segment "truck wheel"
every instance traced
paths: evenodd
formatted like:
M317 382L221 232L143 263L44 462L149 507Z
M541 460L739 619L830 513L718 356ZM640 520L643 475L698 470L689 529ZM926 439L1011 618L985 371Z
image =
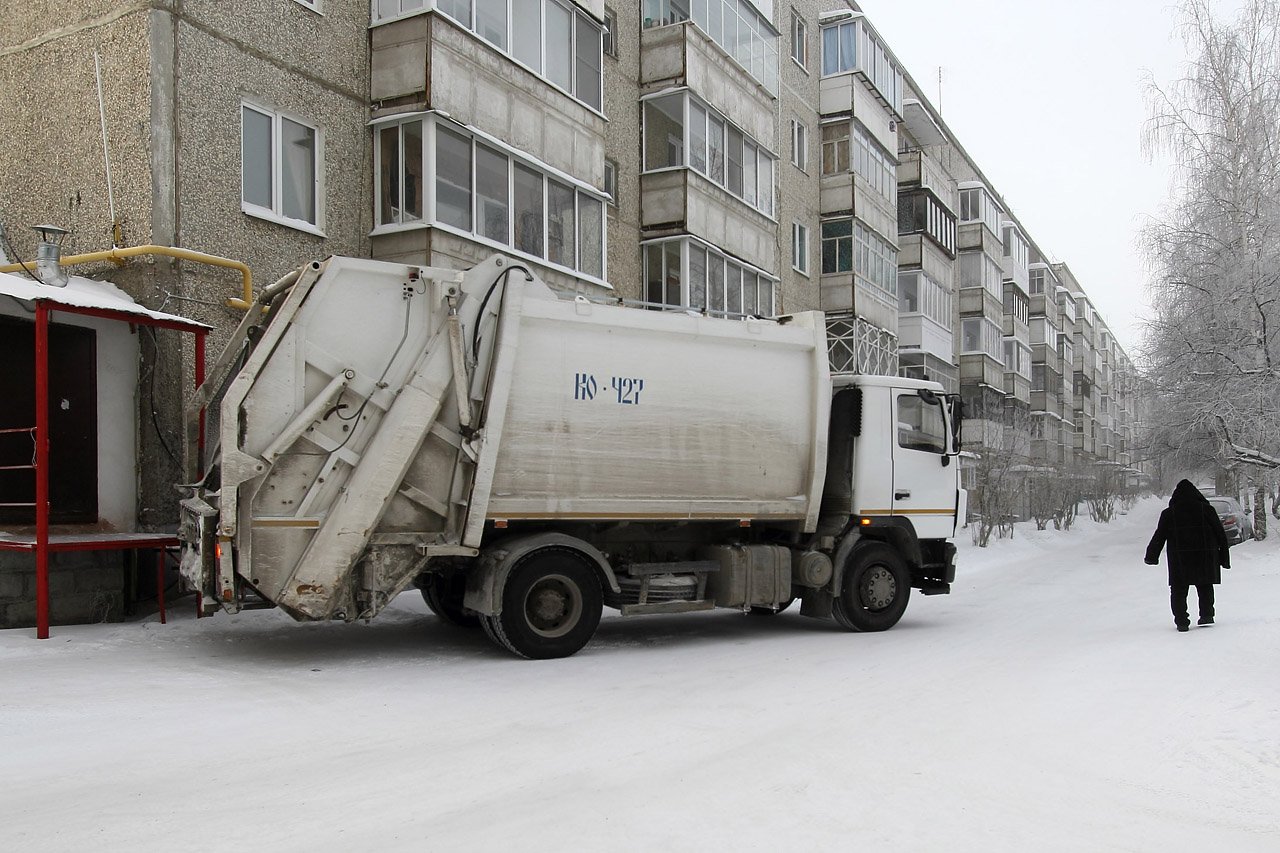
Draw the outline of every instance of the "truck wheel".
M841 594L833 602L833 614L837 622L847 630L872 632L888 630L898 622L906 608L910 593L910 577L903 559L892 547L882 543L871 543L856 549L844 569Z
M534 553L515 566L506 581L502 594L501 614L482 618L482 625L491 638L515 654L532 659L546 659L566 657L575 653L590 641L600 621L603 605L603 593L595 569L574 551L562 548L549 548Z
M471 628L479 626L480 621L477 615L463 606L463 598L465 591L465 575L457 574L447 577L442 575L434 574L427 577L421 591L427 607L443 621L455 626Z

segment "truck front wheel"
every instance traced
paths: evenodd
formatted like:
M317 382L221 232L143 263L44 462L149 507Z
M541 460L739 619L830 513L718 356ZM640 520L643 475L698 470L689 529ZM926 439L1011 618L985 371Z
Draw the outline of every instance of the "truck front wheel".
M908 603L910 592L910 577L905 563L897 551L887 544L876 542L856 547L844 570L841 592L833 602L833 614L837 622L847 630L875 632L889 629L899 621Z
M551 548L532 553L513 568L503 588L501 614L482 617L481 624L492 639L515 654L532 659L546 659L566 657L575 653L590 641L600 621L603 605L602 588L594 568L571 549Z

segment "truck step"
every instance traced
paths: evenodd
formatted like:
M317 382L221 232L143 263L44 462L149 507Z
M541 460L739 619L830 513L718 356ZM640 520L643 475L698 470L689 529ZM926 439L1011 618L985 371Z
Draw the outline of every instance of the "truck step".
M715 600L706 599L692 601L672 601L649 604L632 604L621 606L621 612L623 616L682 613L715 609Z
M938 583L930 583L923 585L920 589L921 593L927 596L932 595L949 594L951 591L951 585L946 583L936 582Z

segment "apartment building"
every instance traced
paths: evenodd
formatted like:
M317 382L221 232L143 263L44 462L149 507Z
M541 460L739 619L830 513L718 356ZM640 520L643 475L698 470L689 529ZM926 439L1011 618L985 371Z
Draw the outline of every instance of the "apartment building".
M835 369L926 376L963 395L970 415L965 446L976 454L997 447L1056 464L1075 454L1123 463L1132 441L1132 401L1113 389L1132 369L1065 264L1049 262L856 3L838 0L378 0L365 5L322 0L50 1L41 13L0 21L0 85L16 96L0 106L0 120L32 132L11 135L13 168L0 169L1 220L19 254L34 253L21 226L51 220L73 230L71 251L146 243L181 245L245 261L262 283L312 258L344 253L463 269L498 251L521 258L560 292L735 318L822 308L827 314ZM224 273L163 260L103 271L146 304L177 309L226 333L239 317L222 303L234 284ZM177 351L161 349L156 365L159 394L178 395ZM161 465L144 473L158 507L176 473ZM139 403L145 443L155 447L178 426L161 418L155 430ZM63 81L56 110L37 94L54 71Z

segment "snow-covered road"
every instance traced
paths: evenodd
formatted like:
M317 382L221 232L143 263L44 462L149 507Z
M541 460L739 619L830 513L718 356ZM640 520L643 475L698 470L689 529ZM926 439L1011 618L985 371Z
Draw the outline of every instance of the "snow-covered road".
M0 633L0 850L830 850L1278 850L1280 837L1280 537L1238 546L1218 595L1218 625L1178 635L1169 614L1164 570L1140 562L1161 503L1149 500L1108 527L1083 521L1069 534L1037 533L1020 524L1017 539L981 551L963 542L958 582L951 597L914 597L900 626L884 634L849 634L791 612L759 619L726 612L623 620L608 611L593 644L566 661L529 662L510 658L477 633L451 629L435 620L411 594L370 625L297 625L275 611L130 624L57 628L48 642L23 629Z

